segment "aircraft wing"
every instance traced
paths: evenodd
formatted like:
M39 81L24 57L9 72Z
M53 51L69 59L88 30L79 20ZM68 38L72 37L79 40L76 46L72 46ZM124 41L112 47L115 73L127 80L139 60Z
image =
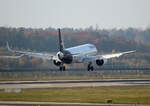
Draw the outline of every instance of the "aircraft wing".
M91 56L86 56L82 57L81 61L84 62L90 62L94 61L98 59L103 59L108 60L106 59L116 58L126 54L132 53L136 51L137 50L133 50L133 51L122 52L118 53L108 54L101 55Z
M17 59L22 57L23 56L25 55L23 54L19 56L0 56L0 58L6 58Z
M23 56L33 57L43 59L52 60L54 57L54 55L46 53L40 53L30 52L20 51L12 50L9 46L8 41L7 43L7 47L10 52L22 54L19 56L1 56L1 58L21 58Z
M24 55L30 57L38 58L42 59L51 60L53 59L53 55L45 53L40 53L28 52L16 51L16 52Z
M137 51L135 50L132 51L122 52L119 53L107 54L102 55L100 56L106 59L109 59L119 57L123 55L135 52Z

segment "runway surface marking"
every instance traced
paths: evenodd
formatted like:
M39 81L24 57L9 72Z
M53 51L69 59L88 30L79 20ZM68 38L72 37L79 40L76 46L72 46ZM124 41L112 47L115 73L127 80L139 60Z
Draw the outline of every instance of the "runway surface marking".
M111 104L97 103L76 103L62 102L35 102L25 101L27 102L23 101L0 101L0 105L38 105L36 104L41 105L45 105L43 104L48 105L75 105L80 106L78 105L92 106L132 106L135 104ZM150 105L136 104L136 106L148 106Z
M141 86L150 86L150 80L144 79L145 80L141 79L129 79L127 80L61 80L57 81L59 80L53 81L1 81L0 84L0 89L13 88L67 88L71 87L69 88L78 87L94 87L111 86L136 86L134 85Z

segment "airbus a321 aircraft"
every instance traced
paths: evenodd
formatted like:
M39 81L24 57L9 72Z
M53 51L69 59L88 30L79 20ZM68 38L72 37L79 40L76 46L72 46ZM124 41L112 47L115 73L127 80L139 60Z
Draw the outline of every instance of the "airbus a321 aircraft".
M94 70L93 65L95 63L99 66L100 66L104 65L107 61L107 60L112 58L119 57L122 55L131 53L135 52L135 50L131 51L124 52L111 54L97 55L97 51L98 52L95 46L96 45L90 44L86 44L73 47L69 48L64 48L63 42L62 40L61 33L60 29L58 29L59 43L59 50L56 54L56 55L41 53L28 52L12 50L9 46L7 41L7 46L8 50L14 53L20 53L20 56L4 56L2 57L11 58L20 58L24 56L34 57L35 58L39 58L43 59L52 60L55 65L58 66L61 71L65 71L65 64L80 63L86 63L87 65L87 70L90 71L90 70L92 71Z

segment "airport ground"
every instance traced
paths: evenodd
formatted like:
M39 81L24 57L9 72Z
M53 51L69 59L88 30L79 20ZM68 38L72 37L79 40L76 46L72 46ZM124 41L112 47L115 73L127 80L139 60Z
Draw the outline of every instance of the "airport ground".
M107 103L107 100L112 100L112 102L110 103L117 104L150 104L150 86L118 86L112 87L114 86L108 86L110 87L86 88L54 88L36 89L23 89L20 93L8 92L10 93L3 91L5 90L0 90L0 100L3 101L20 101L45 102L57 102L84 103Z
M103 70L89 71L91 72L84 70L73 70L75 71L70 70L66 71L62 71L62 72L58 70L52 71L47 70L49 71L42 70L38 71L26 70L22 71L22 70L13 71L9 70L10 71L0 71L0 81L28 81L49 80L91 80L108 79L150 79L150 71L148 70Z
M64 105L89 105L85 103L95 103L93 104L88 104L91 105L104 105L108 106L112 105L116 106L118 104L119 106L126 105L124 106L141 105L149 105L150 103L150 75L148 70L148 72L138 71L127 71L129 70L121 72L119 71L95 71L91 72L83 71L71 71L61 72L57 71L47 72L1 72L0 74L1 78L0 85L0 104L4 104L8 102L6 101L10 101L11 106L12 105L20 101L20 104L39 104L56 105L56 106L60 105L64 103ZM111 103L107 105L109 99ZM26 101L25 103L21 101Z

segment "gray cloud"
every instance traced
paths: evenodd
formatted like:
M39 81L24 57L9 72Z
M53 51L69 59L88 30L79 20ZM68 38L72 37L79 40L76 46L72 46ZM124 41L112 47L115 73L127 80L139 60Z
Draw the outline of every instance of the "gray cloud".
M116 27L120 28L133 27L145 27L150 24L150 11L149 13L150 8L149 3L150 5L150 0L0 0L0 26L6 26L4 25L15 27L36 27L45 28L50 26L55 27L71 27L78 28L82 27L83 28L87 27L91 25L99 25L100 28L111 28Z

